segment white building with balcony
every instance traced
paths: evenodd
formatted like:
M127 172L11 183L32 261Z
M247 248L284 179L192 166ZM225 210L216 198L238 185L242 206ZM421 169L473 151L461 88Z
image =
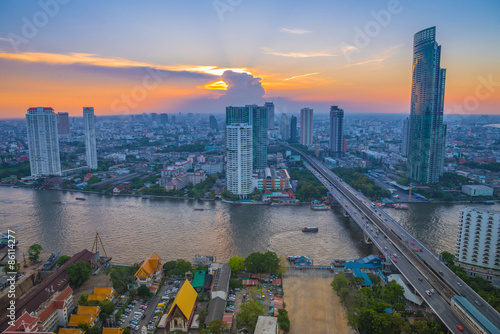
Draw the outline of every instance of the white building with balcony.
M491 282L500 280L500 211L467 207L461 211L459 228L455 258L456 258L456 265L464 268L468 276L473 277L479 276Z

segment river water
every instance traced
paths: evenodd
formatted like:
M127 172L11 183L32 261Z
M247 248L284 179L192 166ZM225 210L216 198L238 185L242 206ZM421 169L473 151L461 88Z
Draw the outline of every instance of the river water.
M375 247L364 244L362 232L355 223L346 218L335 208L331 211L311 211L307 205L291 206L243 205L235 206L220 202L187 201L178 199L143 199L136 197L115 196L57 191L36 191L25 188L0 187L0 231L4 233L9 229L14 230L19 241L18 250L20 258L34 242L43 246L45 252L59 252L71 255L85 248L91 250L96 232L100 235L108 256L113 256L113 262L129 264L142 261L154 251L162 258L163 262L182 258L192 261L195 254L208 255L216 254L219 260L225 261L236 255L245 257L253 252L272 250L281 256L294 255L307 255L313 258L315 264L328 264L333 259L352 259L378 252ZM406 211L386 210L417 237L438 253L444 250L454 252L458 223L459 210L467 205L461 204L414 204ZM319 226L319 233L304 233L300 231L303 226ZM499 210L500 205L476 205ZM75 200L76 197L84 197L85 201ZM193 210L202 207L203 211Z

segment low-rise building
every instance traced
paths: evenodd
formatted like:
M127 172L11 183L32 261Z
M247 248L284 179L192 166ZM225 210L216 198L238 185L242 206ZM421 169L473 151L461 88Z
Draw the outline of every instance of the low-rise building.
M278 334L278 326L277 319L276 317L266 316L259 316L257 322L255 329L254 334Z
M92 294L88 296L88 300L104 301L106 300L111 301L114 303L116 300L116 293L114 289L112 288L94 288L93 294Z
M198 295L188 280L185 280L181 288L180 288L167 316L167 325L166 332L179 330L184 333L188 332L192 323L197 304L197 297Z
M252 179L252 189L258 189L259 191L270 190L274 189L283 191L283 190L291 188L290 177L288 171L285 169L281 169L277 170L273 167L268 167L263 170L255 170Z
M160 257L154 252L150 257L143 262L141 266L135 274L136 282L140 285L145 285L150 288L155 282L159 282L161 280L163 271L162 269L162 265Z
M53 295L53 297L43 304L41 306L39 311L35 313L38 318L40 331L45 332L51 332L56 331L59 326L64 326L67 322L71 313L75 306L73 295L73 290L69 286L60 293Z
M478 196L493 196L493 188L487 186L481 185L462 185L462 191L463 193L473 197Z

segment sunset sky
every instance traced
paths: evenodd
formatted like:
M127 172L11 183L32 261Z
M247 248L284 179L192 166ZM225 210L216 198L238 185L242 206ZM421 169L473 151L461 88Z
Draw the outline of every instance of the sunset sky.
M302 107L313 107L316 113L328 112L330 105L339 105L348 113L372 112L409 113L413 35L423 29L436 25L438 42L442 47L441 66L447 69L444 113L500 114L500 1L432 0L376 1L372 0L286 1L235 0L181 1L97 1L41 0L37 1L0 1L0 118L22 118L29 107L44 106L54 108L56 112L69 112L71 116L81 116L83 106L94 106L97 115L119 115L155 112L223 113L226 105L262 104L274 100L277 112L297 113Z

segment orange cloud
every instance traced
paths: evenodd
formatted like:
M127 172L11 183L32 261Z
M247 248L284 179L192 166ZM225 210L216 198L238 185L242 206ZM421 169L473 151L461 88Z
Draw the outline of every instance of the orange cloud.
M170 71L183 71L203 73L219 76L228 70L238 73L246 73L251 74L251 72L245 68L220 68L216 66L208 65L161 65L143 62L139 62L121 58L105 58L94 54L82 53L59 54L53 53L26 52L24 53L0 53L0 58L28 62L35 62L66 65L75 64L81 64L106 67L149 67L154 69Z
M227 90L228 88L228 87L227 83L222 80L217 81L206 85L202 88L213 90Z

